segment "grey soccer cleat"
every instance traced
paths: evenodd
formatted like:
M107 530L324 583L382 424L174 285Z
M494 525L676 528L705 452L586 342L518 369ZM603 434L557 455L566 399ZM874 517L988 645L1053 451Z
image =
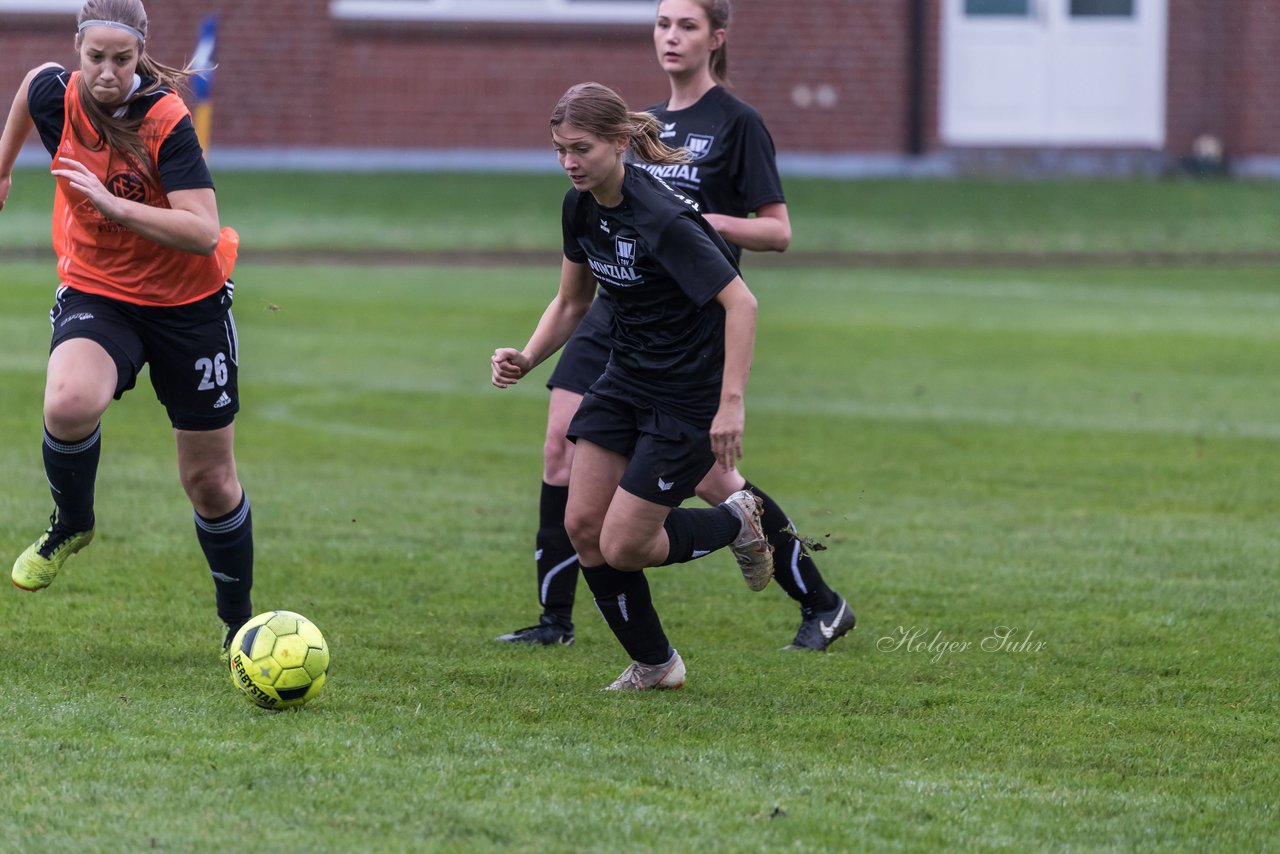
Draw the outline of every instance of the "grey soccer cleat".
M741 529L731 548L748 588L753 591L763 590L774 575L773 550L764 533L762 520L763 500L749 491L741 490L729 496L722 504L737 516L741 524Z
M675 650L667 662L656 665L651 665L635 662L628 666L618 678L605 689L611 691L636 691L662 689L679 689L684 685L686 673L684 662Z

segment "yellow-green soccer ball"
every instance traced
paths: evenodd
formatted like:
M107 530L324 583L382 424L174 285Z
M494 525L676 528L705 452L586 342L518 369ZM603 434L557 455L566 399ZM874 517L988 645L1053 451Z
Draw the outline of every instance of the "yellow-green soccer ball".
M246 622L235 635L229 648L229 667L232 681L248 701L266 709L277 710L299 706L314 698L324 686L330 661L329 648L319 629L305 617L294 612L278 610L261 614Z

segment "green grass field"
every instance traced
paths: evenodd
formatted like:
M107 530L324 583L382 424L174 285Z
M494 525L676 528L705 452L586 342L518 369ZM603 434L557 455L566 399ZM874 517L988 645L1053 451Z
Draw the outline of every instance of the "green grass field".
M962 252L1029 253L1154 253L1178 256L1212 253L1268 253L1274 258L1280 218L1273 182L1127 181L943 181L887 180L844 182L815 179L787 179L785 183L794 230L793 255L811 252L904 253L931 255ZM245 252L314 250L343 251L449 251L560 250L560 236L555 204L567 185L559 174L482 176L450 174L412 175L397 174L217 173L222 219L242 231ZM16 173L10 204L0 216L0 249L47 249L52 189L48 173L29 169Z
M334 659L325 693L298 712L266 713L245 704L216 659L221 635L163 412L145 383L106 414L96 540L45 593L0 595L0 636L9 668L0 686L0 741L5 745L0 850L569 851L1273 850L1280 820L1277 502L1280 380L1280 274L1275 267L919 269L747 266L763 310L748 405L746 473L780 499L806 534L829 545L818 562L859 613L859 627L826 655L783 652L799 613L777 587L749 594L728 554L649 572L657 605L690 670L684 691L624 696L599 691L628 663L580 584L577 645L568 649L508 649L491 638L536 618L532 555L547 369L511 391L489 387L487 357L495 345L523 343L556 283L555 253L546 268L245 264L236 273L243 409L237 425L241 476L253 502L258 559L255 605L304 612L326 632ZM53 264L3 259L0 295L0 540L14 557L41 530L50 506L39 458L40 408ZM1202 193L1204 210L1231 209L1254 187L1190 185L1060 187L1086 198L1067 230L1102 251L1115 239L1088 214L1164 193ZM963 218L954 185L935 185L946 210L917 224L882 222L887 246L953 249ZM270 241L292 233L301 246L337 225L288 218L306 206L287 181L264 201L258 222ZM868 219L930 186L840 185ZM1179 247L1158 214L1131 225L1129 249ZM526 248L553 247L559 184L528 206L548 210ZM1012 186L969 187L968 207L998 211ZM431 248L433 220L386 249ZM973 237L977 249L1012 248L999 225ZM1240 215L1227 250L1261 249ZM349 216L372 231L380 214L368 200ZM489 244L511 249L513 222L497 223ZM16 205L0 213L0 242L15 221L31 212ZM244 199L228 192L223 220L238 225ZM823 240L797 232L797 253L828 248ZM427 194L440 187L426 177L401 181ZM839 211L813 215L838 234Z

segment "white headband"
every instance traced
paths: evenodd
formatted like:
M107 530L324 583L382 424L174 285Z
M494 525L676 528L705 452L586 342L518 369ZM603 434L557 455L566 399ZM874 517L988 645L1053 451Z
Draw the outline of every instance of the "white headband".
M83 32L87 27L94 26L103 26L117 29L125 31L133 35L141 42L145 43L145 35L137 29L129 25L119 22L103 20L87 20L79 24L78 28L78 32Z

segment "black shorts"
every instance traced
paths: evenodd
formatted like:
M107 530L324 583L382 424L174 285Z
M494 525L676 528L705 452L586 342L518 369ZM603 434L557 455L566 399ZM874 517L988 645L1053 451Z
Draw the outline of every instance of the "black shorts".
M584 395L594 382L604 373L612 347L611 332L613 307L610 299L598 296L563 349L557 364L547 381L548 389L558 388Z
M66 339L87 338L100 344L113 357L118 373L115 399L135 386L141 367L149 363L151 383L175 429L202 431L219 429L232 423L238 408L238 339L231 311L233 284L229 282L219 291L194 303L170 307L141 306L76 290L67 286L59 287L50 318L53 331L50 352Z
M715 462L709 439L709 431L658 410L649 401L633 396L602 380L584 398L567 431L568 438L574 441L583 439L627 457L629 461L620 482L623 489L639 498L673 508L694 495L696 487Z

